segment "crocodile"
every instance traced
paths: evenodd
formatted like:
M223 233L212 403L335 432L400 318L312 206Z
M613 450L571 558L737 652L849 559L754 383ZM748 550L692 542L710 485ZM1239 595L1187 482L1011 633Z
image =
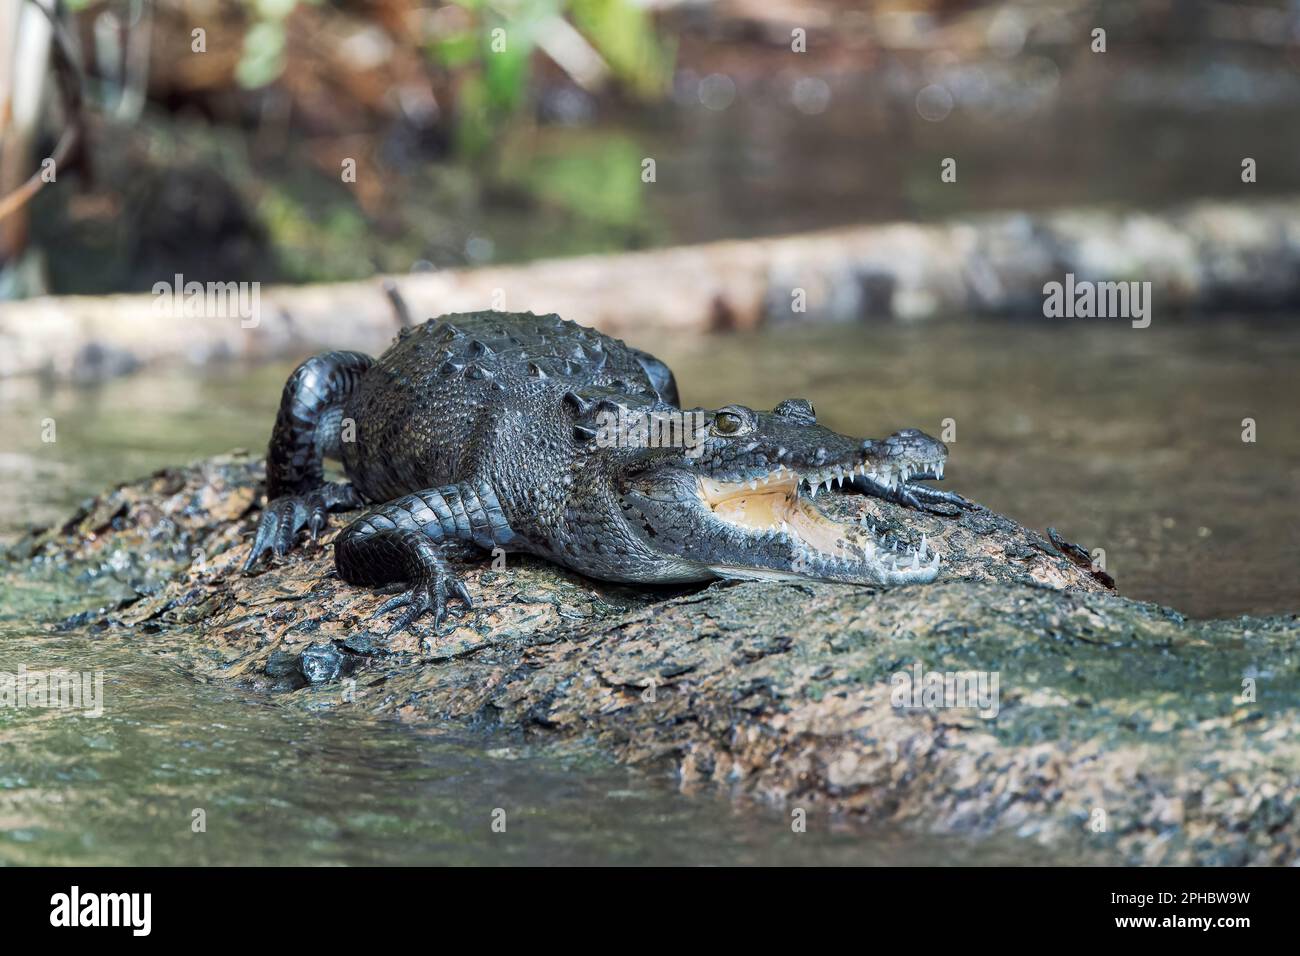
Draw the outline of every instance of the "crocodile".
M809 400L787 399L766 412L735 404L716 409L682 408L672 370L649 353L557 316L490 312L449 315L405 327L378 360L351 350L313 356L295 369L285 386L267 454L267 498L244 569L251 572L265 555L284 556L305 532L315 541L333 512L373 506L341 530L333 542L336 570L347 583L400 590L374 616L397 611L390 634L428 613L438 629L453 599L472 607L471 593L447 565L444 552L465 548L534 554L596 579L641 584L672 584L721 578L814 579L885 587L930 582L939 574L940 557L923 541L907 550L867 525L833 522L814 502L817 492L840 486L933 510L969 501L917 481L942 479L947 447L914 428L880 440L850 438L820 426ZM340 460L347 481L325 480L324 458Z

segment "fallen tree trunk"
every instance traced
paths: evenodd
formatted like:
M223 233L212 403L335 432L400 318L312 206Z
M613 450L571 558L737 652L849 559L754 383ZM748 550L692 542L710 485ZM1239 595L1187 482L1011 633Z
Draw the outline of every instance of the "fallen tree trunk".
M615 335L753 328L763 323L852 321L884 317L912 320L965 313L1043 316L1044 285L1072 274L1080 281L1150 281L1149 303L1155 323L1182 311L1285 309L1300 303L1300 198L1249 203L1202 202L1165 213L1094 211L991 215L947 224L899 224L859 227L804 235L392 277L415 318L487 308L554 313ZM259 359L294 356L327 348L354 348L378 354L388 345L398 325L379 279L372 281L258 290L256 310L228 308L228 292L212 293L194 316L168 314L154 295L48 298L0 305L0 377L27 374L83 379L123 372L143 363L184 360L197 363L233 356ZM159 276L172 291L185 277Z
M1295 863L1300 845L1300 688L1294 676L1297 617L1191 622L1172 610L1121 598L1089 567L1084 550L980 509L947 519L852 495L828 494L825 507L929 538L945 560L939 582L887 591L822 584L726 583L672 590L602 585L540 561L510 556L504 569L476 561L460 568L477 600L473 611L435 631L425 619L391 639L371 616L383 597L337 580L328 546L307 547L256 577L240 574L263 472L261 461L237 454L162 473L94 498L61 527L29 533L7 550L8 573L76 578L109 603L63 622L170 654L196 680L235 680L309 708L334 707L420 722L486 721L550 746L601 752L649 769L668 765L686 790L721 788L736 797L970 836L1017 833L1082 859L1145 863ZM977 672L997 692L971 707L926 697L927 675Z

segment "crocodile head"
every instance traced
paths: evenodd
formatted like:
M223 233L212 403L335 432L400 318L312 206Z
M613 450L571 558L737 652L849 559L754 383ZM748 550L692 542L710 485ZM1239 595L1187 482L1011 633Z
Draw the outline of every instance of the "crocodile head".
M941 478L947 450L944 444L913 429L905 430L879 441L850 438L818 425L810 402L790 398L768 413L733 404L716 410L693 409L675 413L684 417L677 447L655 447L627 453L613 474L628 527L664 562L665 580L687 576L768 579L808 578L883 586L929 582L938 574L939 558L922 543L904 554L864 525L836 523L816 506L816 494L856 478L878 489L893 489L912 478Z

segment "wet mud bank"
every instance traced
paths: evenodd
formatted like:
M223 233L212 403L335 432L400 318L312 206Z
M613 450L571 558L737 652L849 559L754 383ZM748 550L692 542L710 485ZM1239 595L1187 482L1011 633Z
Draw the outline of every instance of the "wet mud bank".
M1300 619L1295 615L1213 621L1188 619L1171 609L1125 599L1089 565L1085 549L983 510L930 516L852 495L831 495L827 509L864 518L911 541L925 534L945 562L936 584L885 591L823 584L724 583L672 590L608 586L531 559L469 560L457 565L477 603L436 632L426 618L393 638L373 612L386 598L335 578L329 540L346 519L335 515L329 535L253 577L239 572L259 510L262 460L237 453L160 473L98 495L58 527L31 531L5 549L5 574L72 581L97 606L49 626L88 629L170 656L191 680L236 681L303 708L342 708L419 723L489 724L561 750L599 752L656 773L673 773L684 791L721 790L737 799L938 833L1025 837L1081 861L1140 863L1289 864L1300 854L1296 804L1300 789Z

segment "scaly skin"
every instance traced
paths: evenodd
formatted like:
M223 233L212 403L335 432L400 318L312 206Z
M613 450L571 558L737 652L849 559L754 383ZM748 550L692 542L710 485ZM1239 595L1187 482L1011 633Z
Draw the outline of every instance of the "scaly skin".
M638 583L688 582L720 577L792 579L804 577L879 586L925 583L937 576L940 558L922 543L907 556L863 526L833 524L811 502L820 488L838 483L918 507L967 504L963 498L910 482L941 478L947 447L913 429L880 441L849 438L819 426L809 402L790 398L768 413L737 406L680 410L674 376L660 361L609 337L555 317L487 312L442 317L405 330L378 360L346 351L308 359L288 380L268 453L268 498L246 568L268 553L285 554L303 528L317 535L329 512L382 501L343 530L335 541L336 566L344 580L373 587L403 581L408 587L378 611L402 610L391 629L399 630L427 611L439 625L451 597L470 604L470 593L447 569L440 550L452 544L531 553L599 579ZM340 457L350 483L324 483L321 458ZM634 427L647 420L666 426L660 433Z

